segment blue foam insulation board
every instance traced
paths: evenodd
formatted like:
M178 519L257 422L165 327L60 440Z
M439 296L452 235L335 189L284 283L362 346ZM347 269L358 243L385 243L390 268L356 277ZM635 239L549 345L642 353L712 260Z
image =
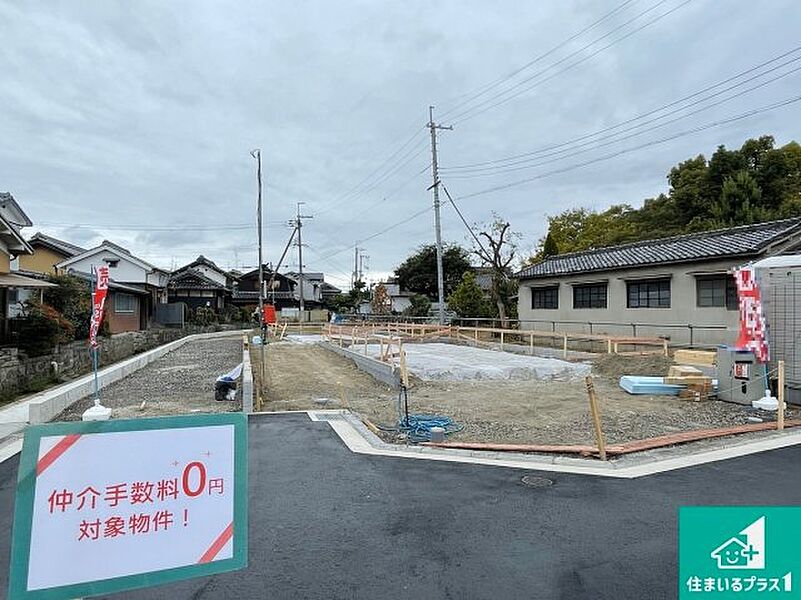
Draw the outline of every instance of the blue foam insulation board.
M636 376L621 376L619 383L620 387L629 393L635 395L678 395L681 389L685 387L681 385L670 385L664 383L664 378L660 377Z

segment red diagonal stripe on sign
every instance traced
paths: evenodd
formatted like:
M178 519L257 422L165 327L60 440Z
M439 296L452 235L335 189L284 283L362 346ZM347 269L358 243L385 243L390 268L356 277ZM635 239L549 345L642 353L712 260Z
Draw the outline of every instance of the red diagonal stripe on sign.
M217 538L200 558L198 564L208 563L214 560L217 555L231 538L233 535L233 522L231 522L221 534Z
M76 443L81 436L80 434L70 434L63 438L41 458L39 460L37 464L37 476L41 475L44 471L75 443Z

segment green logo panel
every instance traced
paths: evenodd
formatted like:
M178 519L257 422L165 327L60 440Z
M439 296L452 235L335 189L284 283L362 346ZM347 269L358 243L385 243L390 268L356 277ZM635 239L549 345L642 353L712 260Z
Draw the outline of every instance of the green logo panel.
M697 598L766 598L801 599L801 507L718 507L707 506L703 507L681 507L679 513L679 600Z

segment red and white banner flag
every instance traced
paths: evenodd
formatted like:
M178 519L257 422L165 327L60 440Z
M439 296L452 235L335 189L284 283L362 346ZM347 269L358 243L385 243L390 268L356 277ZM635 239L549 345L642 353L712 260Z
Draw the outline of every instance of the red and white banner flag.
M759 363L767 363L769 359L769 347L767 339L767 330L762 305L760 289L755 276L755 271L753 267L744 267L735 271L734 275L736 282L739 302L740 322L740 331L735 347L738 348L753 351Z
M104 305L108 290L109 270L108 266L95 267L95 285L92 296L93 308L90 325L89 340L90 345L94 348L98 347L97 336L104 314Z

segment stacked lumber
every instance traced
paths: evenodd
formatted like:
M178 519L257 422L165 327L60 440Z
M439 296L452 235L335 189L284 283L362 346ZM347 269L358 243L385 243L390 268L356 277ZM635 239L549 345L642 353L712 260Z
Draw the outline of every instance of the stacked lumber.
M691 350L676 350L674 354L674 362L685 365L715 366L717 353L713 351Z

